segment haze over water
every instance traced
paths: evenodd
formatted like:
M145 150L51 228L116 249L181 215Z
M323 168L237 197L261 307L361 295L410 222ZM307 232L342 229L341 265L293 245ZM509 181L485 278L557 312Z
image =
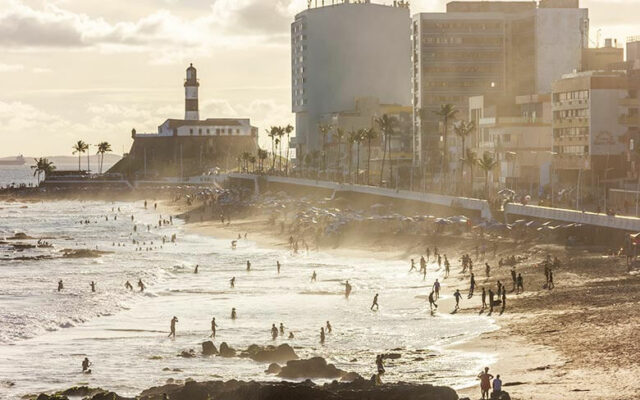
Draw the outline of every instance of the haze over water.
M143 210L142 203L66 202L0 203L0 237L22 232L52 242L55 248L15 252L0 244L0 378L0 398L17 398L25 394L85 384L111 389L122 395L133 395L150 386L164 384L168 378L268 380L276 378L263 373L268 365L241 358L201 357L186 359L176 356L182 350L193 348L200 354L200 345L210 334L210 319L215 316L219 326L215 345L225 341L238 350L253 344L291 344L301 358L321 356L345 370L357 372L367 378L374 373L376 353L402 352L402 359L387 362L386 383L400 380L461 386L469 384L482 366L491 361L487 356L442 349L449 344L464 341L496 327L488 317L449 314L453 305L442 304L435 317L430 316L425 298L438 274L430 263L426 283L418 273L408 273L409 262L345 258L316 253L294 255L284 250L265 250L249 240L239 240L237 249L232 251L229 241L189 234L180 220L174 219L175 225L155 229L160 213ZM62 248L96 249L113 252L95 259L6 260L18 256L56 254ZM281 322L296 335L294 340L270 340L270 326ZM160 247L163 235L169 237L176 232L179 241L154 251L136 251L132 239L147 243L141 247ZM149 286L144 294L124 290L126 279L135 286L139 277ZM319 330L329 319L334 328L323 347L319 343ZM179 319L176 340L168 339L169 321L175 314ZM80 363L86 355L94 364L92 375L81 375ZM374 293L380 292L380 312L369 311ZM350 300L343 297L345 278L354 285ZM65 289L61 294L56 291L58 279L64 280ZM231 307L237 308L238 320L230 320ZM97 293L91 293L89 282L97 281ZM133 234L131 216L135 216L138 232ZM236 289L229 288L230 277L236 276ZM318 275L318 283L309 282L314 269ZM281 275L276 274L276 259L282 263ZM252 272L245 272L247 259L252 261ZM452 298L445 282L442 293ZM192 273L196 264L201 265L199 274ZM146 233L145 224L153 225L151 231ZM87 218L90 225L78 223ZM114 241L127 247L113 246Z

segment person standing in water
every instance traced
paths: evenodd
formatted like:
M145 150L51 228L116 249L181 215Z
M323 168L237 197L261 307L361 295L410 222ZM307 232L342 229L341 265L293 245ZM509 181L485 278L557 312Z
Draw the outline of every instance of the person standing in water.
M370 308L370 310L373 310L375 306L376 310L379 310L378 297L379 296L378 293L376 293L373 300L372 304Z
M90 283L91 291L95 293L96 291L96 283L93 281Z
M279 326L279 334L282 336L284 336L285 332L285 329L283 323L281 322Z
M216 331L217 325L215 319L215 317L213 317L211 321L211 332L212 330L211 336L214 340L216 336Z
M323 344L325 343L325 332L324 327L322 328L320 328L320 343Z
M352 290L352 286L350 284L348 280L347 280L345 284L345 298L347 298L348 299Z
M167 336L169 337L173 337L175 340L176 334L176 323L178 322L178 318L175 316L171 319L170 326L170 334Z
M237 318L236 308L232 308L231 315L231 319L234 320Z
M124 286L125 286L125 289L127 289L131 291L133 290L133 287L129 281L127 280Z
M140 290L140 292L144 292L144 291L146 287L142 281L143 280L139 279L138 284L137 284Z
M332 327L329 321L326 321L326 329L327 333L332 333Z
M378 373L378 375L381 375L385 373L385 370L383 360L383 355L376 355L376 365Z
M475 278L473 273L471 273L470 278L470 283L469 298L473 297L475 286Z
M251 269L251 262L248 260L246 263L246 270L248 273Z
M231 288L235 288L235 279L237 278L233 277L230 280L230 286Z
M91 363L87 357L85 357L82 363L82 372L85 373L89 373L91 372L89 368L91 365Z
M311 281L312 282L316 282L317 280L317 275L315 269L312 274Z
M57 291L60 292L64 289L64 287L62 279L60 279L58 283L58 286Z
M281 265L279 261L277 261L277 272L278 276L280 274L281 266Z
M198 274L199 265L198 264L196 266L195 265L194 274Z
M272 324L271 332L272 336L272 340L276 340L276 339L278 336L278 329L275 324Z

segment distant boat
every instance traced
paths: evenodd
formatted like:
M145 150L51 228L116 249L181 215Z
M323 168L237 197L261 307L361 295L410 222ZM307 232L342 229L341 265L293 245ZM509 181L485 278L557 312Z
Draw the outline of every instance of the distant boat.
M1 159L0 160L0 165L12 165L10 166L17 165L24 165L27 163L22 155L19 156L12 159L9 158Z

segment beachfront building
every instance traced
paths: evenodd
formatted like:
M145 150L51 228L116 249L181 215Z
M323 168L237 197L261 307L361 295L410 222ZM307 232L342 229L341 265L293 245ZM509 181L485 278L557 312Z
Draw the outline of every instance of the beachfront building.
M375 4L366 1L357 3L345 2L323 6L313 6L296 15L291 27L292 110L296 115L296 157L303 158L306 154L322 150L323 139L319 129L320 120L327 114L351 110L356 99L364 97L374 97L384 104L410 105L410 21L408 3L403 1L394 1L392 5Z
M606 192L606 187L626 175L625 167L626 139L627 128L624 123L627 119L621 102L628 97L628 82L626 72L608 72L590 71L565 75L562 79L554 83L552 96L553 126L553 169L561 184L566 184L576 189L579 198L587 195L582 188L586 186L591 187L596 198L601 198L600 193Z
M469 98L469 119L476 124L475 139L478 145L474 150L479 158L485 152L491 153L498 161L498 167L492 172L492 176L501 187L535 196L541 195L544 189L551 182L552 138L552 127L551 96L548 94L521 95L511 99L487 96L477 96ZM476 188L482 186L483 174L477 173L475 184ZM468 165L465 174L469 173Z
M131 137L134 141L128 155L113 167L109 172L117 172L140 177L182 177L200 174L215 168L227 170L236 166L236 159L243 152L255 153L258 146L258 128L251 125L249 118L211 118L200 120L198 97L199 82L196 69L192 64L186 69L185 90L185 119L168 119L158 126L156 133L138 133L134 128L131 132Z
M330 127L329 133L322 147L328 158L327 167L334 172L346 173L350 159L354 170L357 154L355 144L349 147L348 138L351 133L373 128L377 135L371 142L371 156L368 155L368 140L363 141L361 145L361 160L360 167L365 166L365 161L370 160L370 183L379 183L383 156L385 160L385 179L388 183L399 174L407 174L406 169L410 168L412 159L412 107L408 105L390 104L382 104L378 98L372 97L357 98L350 109L321 115L319 124ZM393 118L396 122L391 133L387 139L388 151L383 155L383 145L385 141L385 136L376 120L384 115ZM341 140L337 134L338 130L344 134Z
M489 1L456 1L448 3L446 13L421 13L413 16L412 31L412 55L414 126L414 156L420 166L425 167L428 174L439 171L441 153L442 131L441 121L435 113L442 104L454 104L459 111L458 119L468 114L469 96L503 96L507 98L534 93L550 93L552 83L563 75L580 69L583 49L587 47L589 22L587 9L579 8L579 0L543 0L538 3L530 1L507 2ZM451 158L452 168L457 160Z
M624 62L624 50L622 47L618 47L617 40L611 39L605 39L605 43L604 47L588 48L583 50L582 63L582 71L597 71L617 69L619 65Z

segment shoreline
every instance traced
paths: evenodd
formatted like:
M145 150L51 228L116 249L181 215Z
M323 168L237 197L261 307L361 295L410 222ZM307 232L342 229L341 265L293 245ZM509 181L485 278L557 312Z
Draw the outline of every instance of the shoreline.
M575 362L576 351L589 352L582 348L567 349L565 345L572 340L570 330L566 333L569 337L556 334L561 330L551 329L536 329L538 324L546 325L544 303L549 301L549 297L562 289L556 288L553 292L543 289L544 277L535 264L543 259L545 253L561 255L572 267L558 272L556 276L564 281L567 274L567 289L578 292L569 301L582 311L589 305L583 294L591 291L587 285L612 278L602 276L601 272L591 281L580 279L577 272L571 270L580 258L616 265L616 280L634 280L640 288L640 279L620 273L622 260L593 255L595 251L581 250L573 253L561 246L536 244L532 245L505 242L499 254L529 252L529 259L517 268L527 274L527 286L541 288L527 291L522 296L508 295L508 307L505 314L492 317L498 328L494 331L486 332L467 342L445 347L449 350L490 354L496 359L490 366L490 373L500 374L506 389L514 399L532 399L561 400L571 396L570 392L580 393L580 399L600 399L611 395L611 386L600 385L592 376L609 376L614 384L624 389L616 393L619 399L636 399L640 391L640 383L629 383L630 378L640 376L640 365L636 362L626 366L620 359L620 365L608 366L590 362ZM263 247L282 250L288 248L287 240L268 230L267 216L262 215L234 216L231 225L221 225L218 220L184 224L187 232L233 240L239 234L248 233L248 239ZM418 245L408 240L399 240L388 246L376 246L377 242L365 238L359 245L341 244L339 248L319 248L321 252L331 255L351 258L370 257L407 261L414 256L419 257ZM440 246L445 254L450 251L456 255L451 258L451 278L443 286L445 296L450 296L454 289L467 290L467 279L458 277L459 264L457 258L459 252L471 252L471 246L460 244L471 239L453 238L448 246ZM499 278L510 287L510 279L507 267L498 271L496 258L489 256L489 263L494 266L495 274L489 281L482 276L476 280L489 284ZM479 310L479 296L475 295L471 307L466 301L466 295L461 302L460 314L475 313ZM477 384L457 389L458 395L474 398L480 393ZM441 313L453 307L453 299L449 298L440 304ZM626 346L626 342L619 342L615 346ZM589 340L600 340L591 334ZM535 304L541 298L543 304ZM577 255L577 261L570 259ZM637 312L633 318L640 318Z

